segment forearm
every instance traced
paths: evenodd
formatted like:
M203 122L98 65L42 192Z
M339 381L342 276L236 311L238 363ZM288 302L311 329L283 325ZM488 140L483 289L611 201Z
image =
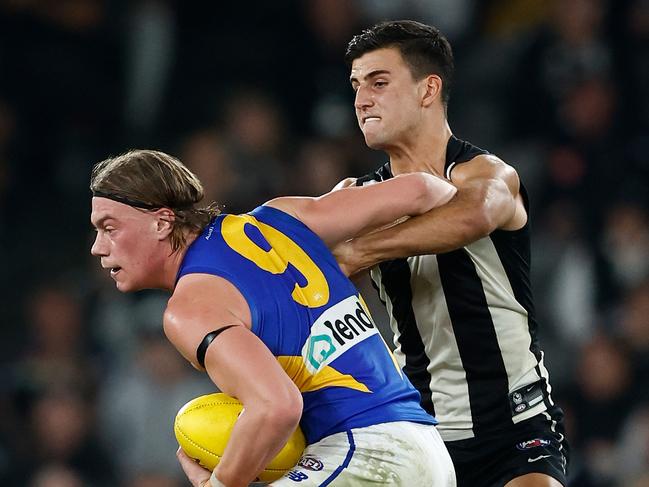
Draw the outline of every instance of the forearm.
M373 233L368 233L340 245L333 252L345 273L352 274L383 261L417 255L445 253L465 246L512 222L517 214L517 197L520 184L516 172L497 158L485 156L476 158L474 162L456 168L454 182L458 188L457 193L448 203L441 205L422 215L416 216L398 225ZM526 218L525 211L521 202L520 218L512 223L512 228L519 228Z
M467 210L466 201L458 200L430 211L425 214L411 218L400 224L386 229L361 236L351 241L352 253L357 261L357 268L365 269L384 261L416 255L436 254L448 252L464 246L488 234L490 230L483 222L479 213Z
M219 337L219 341L208 348L205 362L208 375L222 391L240 400L244 407L234 426L221 460L214 471L214 476L228 487L248 486L283 447L299 423L303 406L301 393L286 374L265 344L245 327L234 327Z
M301 198L296 203L295 199L285 198L273 200L270 204L286 211L291 212L330 246L392 223L405 216L419 215L450 200L456 191L455 187L447 181L429 174L419 172L402 175L376 184L359 187L348 187L331 192L317 198Z
M215 471L215 477L228 487L248 486L256 477L279 452L297 427L298 422L293 416L269 412L260 408L249 408L245 409L237 421L221 460Z

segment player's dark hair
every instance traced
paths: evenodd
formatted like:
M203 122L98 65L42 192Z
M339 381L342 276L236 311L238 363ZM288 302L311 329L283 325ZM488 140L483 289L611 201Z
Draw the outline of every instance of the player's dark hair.
M186 242L186 233L197 233L203 230L220 211L219 206L213 203L205 207L196 208L195 204L203 200L204 192L200 179L177 159L163 152L152 150L132 150L124 154L101 161L93 167L90 188L94 196L104 197L139 208L147 210L155 210L161 208L170 208L175 216L170 239L173 251L180 249Z
M381 22L353 37L348 45L345 56L346 62L350 68L353 61L367 53L384 48L398 48L414 79L419 80L430 74L437 74L442 80L442 91L441 98L443 103L446 107L450 96L450 92L454 70L454 63L451 45L441 32L435 27L411 20Z

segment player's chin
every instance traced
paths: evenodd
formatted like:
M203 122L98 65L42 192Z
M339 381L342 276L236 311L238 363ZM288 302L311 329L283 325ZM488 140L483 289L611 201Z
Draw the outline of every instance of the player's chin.
M380 134L375 131L371 129L365 129L363 133L366 145L372 149L381 149L385 146L383 138Z
M116 289L119 291L124 293L129 292L129 290L128 286L125 286L124 283L118 282L116 282Z
M382 139L373 134L369 134L365 133L365 142L368 147L372 149L379 150L385 149L386 145Z
M116 287L119 291L124 293L138 291L142 289L144 287L135 285L133 282L126 280L122 281L116 281Z

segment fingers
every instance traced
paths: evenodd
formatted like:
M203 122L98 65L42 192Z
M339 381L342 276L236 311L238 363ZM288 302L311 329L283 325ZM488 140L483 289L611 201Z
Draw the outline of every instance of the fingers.
M176 454L182 468L191 483L195 487L201 487L208 485L211 472L208 470L202 467L193 459L186 455L184 451L179 447Z

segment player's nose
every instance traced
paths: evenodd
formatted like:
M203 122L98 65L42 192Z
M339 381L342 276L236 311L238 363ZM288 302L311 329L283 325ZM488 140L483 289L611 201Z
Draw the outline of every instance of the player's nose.
M102 241L101 234L98 232L91 247L91 254L94 256L101 256L106 255L104 248L105 246Z
M368 89L359 86L356 91L354 105L357 110L361 110L370 106L374 103Z

